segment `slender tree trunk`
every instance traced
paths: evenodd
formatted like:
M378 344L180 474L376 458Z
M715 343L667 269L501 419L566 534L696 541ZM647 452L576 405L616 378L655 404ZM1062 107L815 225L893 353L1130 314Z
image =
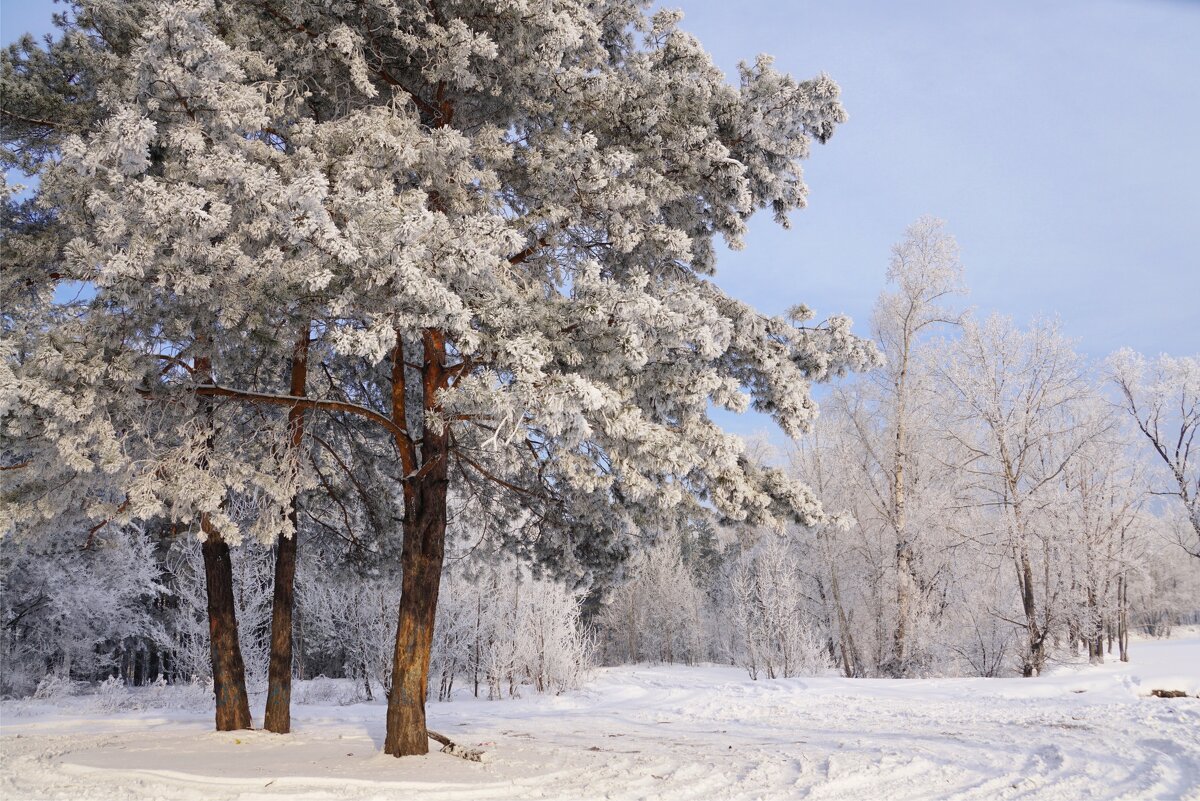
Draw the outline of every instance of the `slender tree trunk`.
M890 672L894 675L903 675L907 672L908 644L911 637L909 626L912 616L912 603L916 590L916 583L913 575L912 550L902 529L897 531L897 535L902 538L897 545L896 556L897 578L897 625L895 633L892 663Z
M856 677L862 675L861 662L841 598L840 589L836 571L831 569L831 589L837 613L840 645L843 663L843 667L846 677Z
M1022 672L1023 677L1031 677L1039 675L1045 663L1044 646L1044 635L1037 621L1036 597L1034 593L1032 564L1027 553L1022 547L1019 555L1018 570L1020 580L1023 610L1026 618L1027 638L1027 650Z
M1104 660L1103 644L1104 628L1104 622L1098 608L1098 602L1096 591L1089 587L1087 591L1088 604L1087 604L1090 628L1088 640L1088 655L1090 664L1102 664Z
M264 725L268 731L287 734L290 730L290 699L292 686L294 585L299 530L298 523L297 498L293 498L290 514L292 537L280 537L277 545L274 578L268 689ZM307 359L309 343L309 327L306 321L296 343L290 365L290 394L294 397L304 397L306 390ZM288 414L289 448L297 459L304 435L304 410L293 406Z
M906 416L907 400L906 382L909 353L909 337L906 330L899 375L895 385L896 398L895 445L893 454L892 519L896 542L897 600L897 620L894 634L892 663L890 672L894 675L903 675L908 654L909 626L911 618L913 597L915 593L915 580L913 574L913 554L907 531L906 496L907 420Z
M210 648L216 705L216 728L219 732L252 728L245 682L245 672L238 637L230 548L210 522L207 515L203 515L200 522L206 538L201 547L205 568L210 634Z
M479 698L480 672L480 661L481 657L480 646L481 615L482 613L482 594L477 594L477 613L475 625L473 652L473 671L474 697Z
M1118 636L1120 649L1119 662L1129 662L1128 643L1128 618L1127 595L1127 579L1123 572L1118 579L1117 593L1118 597Z

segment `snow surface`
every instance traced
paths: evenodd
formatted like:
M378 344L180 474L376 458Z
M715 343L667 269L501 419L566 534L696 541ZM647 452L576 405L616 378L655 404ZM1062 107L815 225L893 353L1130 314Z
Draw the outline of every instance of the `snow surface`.
M296 705L293 736L261 732L213 733L210 710L152 709L107 712L90 697L4 703L0 755L0 798L17 799L336 799L639 799L1200 799L1200 698L1151 699L1150 690L1160 688L1200 693L1200 637L1134 643L1133 664L1069 667L1038 679L848 680L834 677L752 681L732 667L639 666L603 669L582 690L556 697L537 696L494 702L465 699L430 705L431 725L467 746L483 746L490 758L481 765L439 753L399 760L380 754L384 723L382 704Z

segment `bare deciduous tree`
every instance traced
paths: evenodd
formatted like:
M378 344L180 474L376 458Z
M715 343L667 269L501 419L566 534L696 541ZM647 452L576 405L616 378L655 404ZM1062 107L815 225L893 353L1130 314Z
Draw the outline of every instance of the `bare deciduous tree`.
M1190 524L1190 534L1180 533L1178 544L1191 556L1200 558L1200 449L1196 440L1200 427L1200 359L1193 357L1175 358L1164 354L1152 361L1129 349L1123 349L1109 358L1109 376L1119 391L1123 405L1138 429L1169 473L1168 488L1156 490L1154 494L1179 498Z

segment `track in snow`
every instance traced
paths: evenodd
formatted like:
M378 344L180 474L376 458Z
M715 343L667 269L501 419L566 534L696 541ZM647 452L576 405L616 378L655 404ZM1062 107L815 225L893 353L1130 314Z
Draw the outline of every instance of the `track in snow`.
M466 700L430 705L431 724L467 745L484 744L492 759L481 765L438 754L400 761L379 754L383 731L382 705L296 708L296 734L284 737L258 732L212 734L209 716L177 712L82 715L31 703L5 706L0 793L5 799L43 798L334 799L419 798L449 801L496 799L913 799L1200 799L1200 699L1152 699L1148 690L1161 686L1200 692L1200 639L1135 644L1133 664L1078 669L1039 679L851 680L824 678L751 682L733 667L630 667L602 670L585 689L568 695L497 702Z

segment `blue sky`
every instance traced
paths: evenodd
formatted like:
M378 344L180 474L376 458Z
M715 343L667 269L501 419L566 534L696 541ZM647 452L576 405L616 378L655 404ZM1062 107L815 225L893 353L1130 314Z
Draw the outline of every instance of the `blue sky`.
M871 306L883 283L889 249L910 222L927 212L944 218L962 246L972 306L1026 320L1037 314L1057 315L1085 353L1099 358L1125 344L1145 352L1200 353L1200 3L1177 0L1010 0L1004 3L951 0L892 2L781 0L677 0L685 13L684 28L697 35L731 77L739 60L764 52L776 55L778 67L803 78L825 70L841 84L850 119L825 147L817 147L806 168L811 205L794 216L794 229L784 232L763 215L753 220L745 251L725 254L716 279L725 289L771 313L802 301L822 314L847 312L865 335ZM0 0L0 35L7 44L25 29L46 30L53 5L44 0ZM743 432L764 426L754 415L725 424Z

